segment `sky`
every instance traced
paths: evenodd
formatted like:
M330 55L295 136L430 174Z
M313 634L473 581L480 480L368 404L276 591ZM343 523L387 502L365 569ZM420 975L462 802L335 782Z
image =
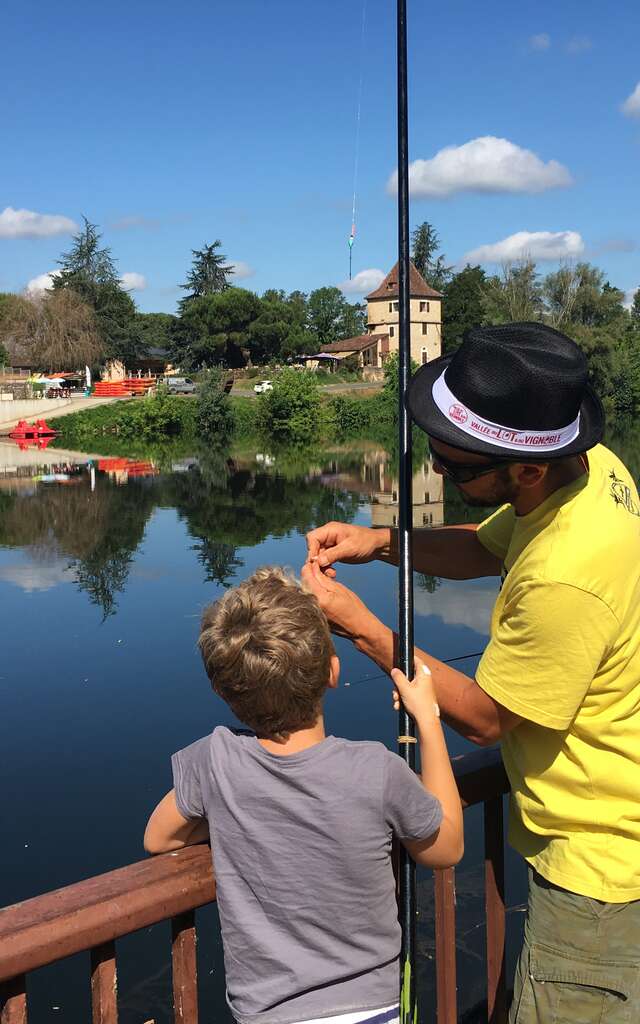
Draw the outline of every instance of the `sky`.
M338 284L353 301L375 286L397 259L395 39L394 0L257 0L112 1L106 6L68 0L57 6L5 0L0 68L0 291L38 288L55 267L83 216L97 223L140 310L173 312L190 264L191 251L220 238L222 251L236 267L233 282L261 293L269 287L308 290ZM438 5L408 0L411 226L428 219L437 229L449 264L480 262L492 273L506 260L530 254L545 272L562 260L590 259L629 297L640 284L640 5L637 0L619 0L606 11L600 1L455 0ZM348 249L357 154L354 280L348 282Z

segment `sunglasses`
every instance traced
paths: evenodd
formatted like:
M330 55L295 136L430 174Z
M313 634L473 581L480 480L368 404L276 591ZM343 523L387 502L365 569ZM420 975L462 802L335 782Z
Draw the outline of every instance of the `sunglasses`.
M429 443L429 451L433 464L438 467L442 475L453 482L462 484L470 482L480 477L488 474L499 468L508 464L511 460L503 459L480 464L476 463L467 464L452 461L447 459L433 449Z

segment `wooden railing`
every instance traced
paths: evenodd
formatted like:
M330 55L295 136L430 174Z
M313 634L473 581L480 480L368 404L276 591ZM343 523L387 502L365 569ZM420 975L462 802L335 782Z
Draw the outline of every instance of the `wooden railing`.
M168 919L172 921L172 950L174 1021L178 1024L198 1024L196 959L195 910L216 898L209 846L201 845L152 858L66 887L0 910L0 1024L27 1024L26 973L81 951L90 951L93 1024L117 1024L117 980L115 940L134 931ZM505 907L504 902L504 856L502 795L509 789L498 751L477 751L454 762L459 789L464 808L484 802L487 959L487 1022L501 1024L506 1020L504 972ZM438 1024L457 1024L455 893L455 869L436 871L435 888L436 916L436 975Z

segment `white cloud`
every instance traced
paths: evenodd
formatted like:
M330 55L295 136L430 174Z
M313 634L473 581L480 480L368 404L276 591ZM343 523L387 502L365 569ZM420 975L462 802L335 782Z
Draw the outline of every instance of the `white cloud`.
M0 238L29 238L46 237L72 233L78 229L74 221L62 215L43 214L23 209L15 209L9 206L0 213Z
M409 168L410 191L413 198L446 198L457 193L467 192L484 193L538 193L552 188L569 186L574 182L567 168L555 160L545 163L534 153L503 138L487 136L474 139L460 146L450 146L440 150L432 159L412 161ZM392 194L397 191L397 171L393 171L386 188Z
M144 275L136 272L126 272L121 275L120 283L125 290L132 291L143 291L147 286L147 281Z
M639 81L634 90L621 106L621 110L626 116L633 117L640 117L640 83Z
M529 44L531 50L538 51L544 51L549 49L551 44L550 36L546 33L542 33L531 36L529 39Z
M250 265L243 261L230 261L231 271L233 278L242 279L248 278L254 275L255 271Z
M45 591L62 584L74 582L74 573L64 561L54 561L50 563L41 565L34 564L9 564L0 568L0 580L14 585L29 593L36 591Z
M498 592L498 581L486 579L481 581L459 581L455 582L443 580L433 595L417 587L414 588L414 604L416 615L420 617L438 616L445 624L464 626L484 636L488 636L492 611Z
M574 55L582 53L592 49L593 44L590 38L585 35L576 35L571 38L567 44L567 52Z
M585 244L580 234L574 231L552 232L545 231L539 232L520 231L498 242L481 246L466 253L461 262L466 263L508 262L525 258L530 258L535 261L554 261L578 257L584 252Z
M364 294L374 290L378 287L386 275L383 271L377 268L370 268L359 271L352 279L341 282L338 287L346 294Z
M58 274L58 271L53 270L46 273L41 274L28 281L24 290L26 295L30 298L34 298L40 295L45 291L53 287L53 277Z
M640 286L630 289L626 292L624 301L623 305L628 309L631 309L636 293L640 288Z

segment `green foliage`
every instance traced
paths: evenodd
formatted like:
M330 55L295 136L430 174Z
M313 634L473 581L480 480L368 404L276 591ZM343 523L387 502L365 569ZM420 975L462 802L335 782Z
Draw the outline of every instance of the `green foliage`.
M412 257L415 267L427 282L438 291L443 291L452 277L452 266L447 266L443 254L437 255L440 245L440 240L437 232L431 224L425 221L412 232Z
M501 275L489 278L486 283L484 298L484 310L486 322L496 324L518 321L531 321L542 320L544 311L543 290L535 263L530 258L503 266Z
M442 308L443 324L442 346L443 354L453 352L462 342L464 333L468 328L484 323L484 307L483 300L486 278L484 270L479 266L466 265L463 270L453 276L445 288Z
M198 433L215 443L224 443L232 433L234 425L234 417L230 399L224 388L227 374L223 374L218 370L210 370L201 382L199 388L197 402L196 421Z
M192 299L184 307L175 333L174 352L180 363L189 366L205 366L224 365L233 367L242 366L245 361L243 350L249 343L252 327L260 312L260 299L253 292L239 288L229 288L221 292L206 294Z
M329 413L332 429L335 436L341 438L347 436L356 436L364 431L370 426L373 412L371 400L365 400L342 395L337 395L332 397L329 403Z
M192 266L187 276L186 283L179 287L190 293L180 301L179 307L181 314L191 301L199 297L222 292L229 287L228 278L234 268L226 262L227 258L218 251L221 245L220 239L211 244L205 244L201 250L192 250Z
M342 338L357 336L363 333L366 321L364 307L360 304L352 305L348 303L340 289L336 287L322 287L311 292L308 301L308 330L311 336L311 344L317 352L325 345Z
M164 388L159 388L155 395L115 403L61 417L55 423L61 434L61 444L79 449L99 447L99 437L112 435L128 441L147 443L170 437L181 436L196 438L196 402L189 398L171 395Z
M172 347L178 318L172 314L162 313L143 313L137 312L135 318L139 333L141 348L147 352L152 348L170 351Z
M282 441L307 442L317 434L321 419L321 402L317 382L312 372L286 369L275 379L273 390L259 397L258 402L257 425L260 431Z
M130 295L121 287L115 264L109 248L100 246L101 235L96 226L85 217L83 227L73 239L71 249L57 261L61 269L53 278L53 291L64 289L70 290L94 310L103 346L102 358L120 358L127 362L135 358L141 347L140 329L136 319L136 306Z
M0 341L0 367L8 365L9 361L9 357L7 351Z

